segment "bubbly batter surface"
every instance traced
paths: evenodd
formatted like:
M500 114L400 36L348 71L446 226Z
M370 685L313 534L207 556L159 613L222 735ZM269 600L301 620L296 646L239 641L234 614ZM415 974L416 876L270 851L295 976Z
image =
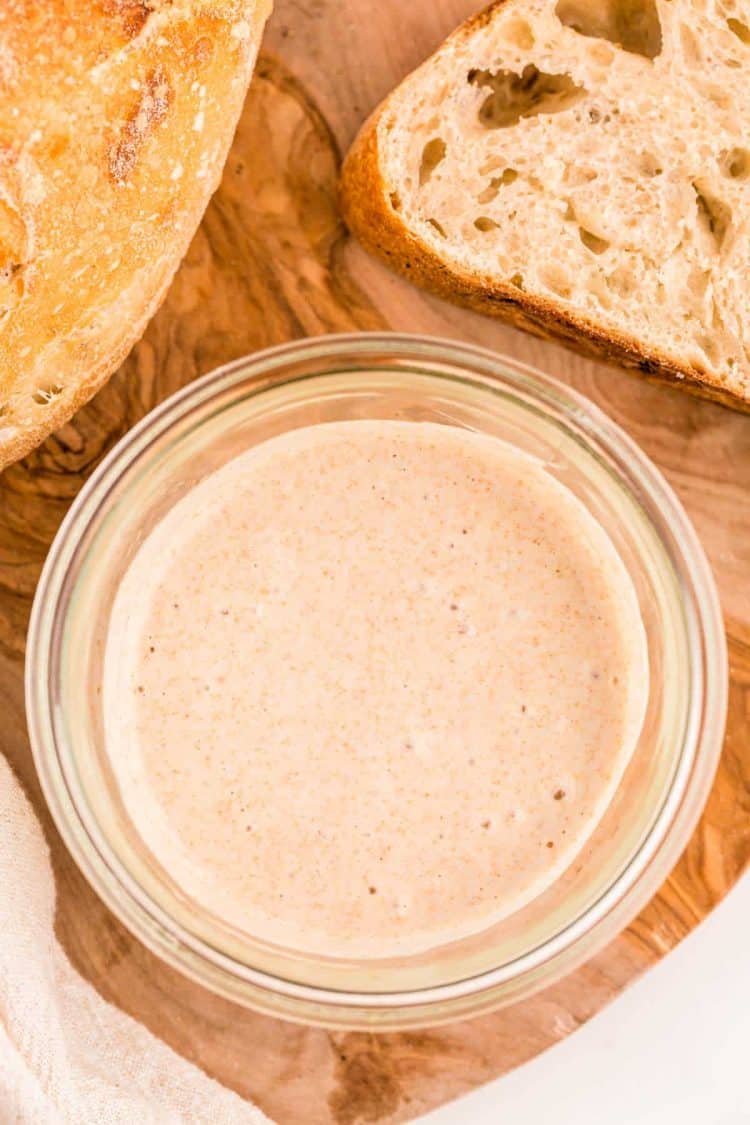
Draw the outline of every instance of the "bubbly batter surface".
M541 892L569 864L597 823L623 771L642 722L648 679L644 632L631 582L607 535L576 499L538 463L496 439L440 424L358 421L311 426L265 442L214 473L184 497L146 539L127 571L115 601L106 651L104 705L108 748L127 809L153 856L196 902L258 938L328 955L383 956L425 948L479 930Z

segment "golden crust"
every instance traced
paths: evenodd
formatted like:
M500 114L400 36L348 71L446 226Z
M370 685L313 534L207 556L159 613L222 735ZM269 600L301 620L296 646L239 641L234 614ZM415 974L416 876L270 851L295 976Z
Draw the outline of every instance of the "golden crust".
M6 0L0 7L0 94L4 107L0 128L0 468L28 452L94 394L130 350L163 297L216 186L241 109L270 0L78 0Z
M493 315L534 334L562 342L581 353L635 370L648 379L669 382L690 392L750 413L750 402L728 390L713 372L684 365L665 353L645 346L635 337L612 331L554 301L522 290L495 277L473 273L447 261L411 231L391 202L391 189L381 171L379 127L391 107L391 93L363 124L345 159L342 170L339 193L343 217L350 230L365 248L413 283L456 303L463 304L481 313ZM493 17L494 12L509 0L497 0L461 25L448 40L457 45Z

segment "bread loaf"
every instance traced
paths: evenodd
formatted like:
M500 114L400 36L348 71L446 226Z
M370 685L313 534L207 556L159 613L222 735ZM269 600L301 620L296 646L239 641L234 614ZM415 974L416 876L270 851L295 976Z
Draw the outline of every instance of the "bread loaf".
M271 0L4 0L0 7L0 436L0 467L23 455L66 419L100 387L138 338L162 298L217 184L245 94Z
M414 281L482 311L507 316L523 326L554 334L740 407L750 408L750 2L735 0L500 0L460 28L386 99L363 128L345 162L341 195L346 219L363 244Z

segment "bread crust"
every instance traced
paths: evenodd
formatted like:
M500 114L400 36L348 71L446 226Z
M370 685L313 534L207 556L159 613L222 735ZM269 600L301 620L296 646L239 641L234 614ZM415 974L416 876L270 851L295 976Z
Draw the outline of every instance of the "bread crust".
M7 111L0 125L0 469L28 453L91 398L124 359L161 302L218 183L251 76L271 0L40 0L32 16L21 0L7 0L0 14L0 93Z
M443 258L420 238L414 235L390 201L390 189L381 170L379 129L397 91L398 86L364 122L344 160L339 188L341 208L346 225L364 247L410 281L446 299L485 314L495 316L523 330L562 343L583 354L635 370L649 380L673 384L697 395L750 414L750 401L728 390L712 372L683 364L663 351L645 346L635 337L604 327L551 299L522 291L491 276L475 274ZM461 25L445 42L457 46L493 18L496 11L513 0L497 0ZM429 66L434 54L418 70Z
M130 329L127 335L93 367L88 369L82 379L67 394L61 395L46 408L43 420L28 423L24 428L0 443L0 471L29 453L66 422L102 387L127 356L133 346L142 335L149 321L163 301L172 279L188 247L189 238L180 249L176 248L176 261L165 268L166 275L154 287L154 292L149 304L135 311L127 307L125 302L112 309L112 317L134 313L135 317L130 323ZM196 227L200 221L202 209L196 220Z

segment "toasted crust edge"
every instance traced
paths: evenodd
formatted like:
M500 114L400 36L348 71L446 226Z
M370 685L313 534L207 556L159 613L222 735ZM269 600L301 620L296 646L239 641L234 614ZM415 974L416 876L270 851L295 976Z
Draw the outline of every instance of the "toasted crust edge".
M728 390L712 372L682 364L664 351L644 346L634 337L603 327L549 299L524 292L511 285L500 283L488 275L475 275L443 259L412 232L389 203L389 188L381 172L379 127L398 86L364 122L344 160L339 185L340 205L345 224L365 249L384 260L389 267L418 286L484 314L498 317L518 328L565 345L581 354L631 369L652 381L678 386L698 396L750 414L750 399ZM497 0L458 27L446 42L458 42L489 21L495 12L510 0ZM434 54L421 65L427 66Z

